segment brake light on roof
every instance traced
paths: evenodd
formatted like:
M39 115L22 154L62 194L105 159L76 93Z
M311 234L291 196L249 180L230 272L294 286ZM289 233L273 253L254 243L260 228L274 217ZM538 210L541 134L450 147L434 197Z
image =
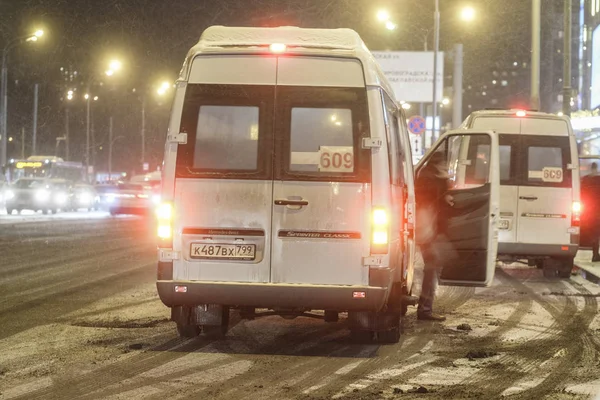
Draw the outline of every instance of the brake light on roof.
M526 111L522 110L519 110L516 112L516 116L519 117L525 117L527 115Z
M286 51L287 47L285 44L281 43L274 43L270 45L270 51L274 53L283 53Z
M374 207L372 213L372 223L371 254L388 254L388 245L389 241L388 237L389 225L389 217L386 209L379 207Z

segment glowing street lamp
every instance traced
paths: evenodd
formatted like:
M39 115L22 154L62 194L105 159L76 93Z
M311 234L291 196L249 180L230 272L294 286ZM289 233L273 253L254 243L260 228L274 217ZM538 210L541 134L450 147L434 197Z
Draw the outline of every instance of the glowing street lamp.
M388 10L379 10L377 13L377 19L382 22L387 21L389 21L390 17L390 14L386 11Z
M461 11L460 15L462 20L468 22L474 21L476 13L474 8L469 6L468 7L464 7Z
M388 30L392 31L396 29L397 25L391 21L387 21L385 25Z
M20 44L28 42L37 42L35 41L45 33L41 29L34 32L34 33L21 36L7 42L2 51L2 65L0 83L0 135L1 139L0 158L0 167L5 166L7 161L7 101L8 103L7 88L8 75L7 64L8 52L14 47Z
M121 61L117 60L112 60L109 64L109 69L113 71L118 71L122 68L122 64Z

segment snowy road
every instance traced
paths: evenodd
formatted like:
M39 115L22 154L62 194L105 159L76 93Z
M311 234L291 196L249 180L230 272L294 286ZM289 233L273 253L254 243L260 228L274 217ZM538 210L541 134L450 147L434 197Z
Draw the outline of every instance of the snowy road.
M412 307L407 317L406 332L397 345L357 345L350 342L344 320L331 324L304 318L288 320L273 316L242 322L234 313L232 328L225 339L215 341L202 337L192 340L180 340L165 308L155 292L155 249L152 223L138 218L111 218L99 215L93 220L58 215L45 222L22 223L26 216L17 217L11 225L3 215L0 232L0 399L170 399L189 398L220 399L449 399L454 398L587 399L600 392L600 320L598 310L599 287L576 276L569 280L545 280L539 270L515 267L498 268L493 288L442 288L436 304L449 317L445 323L417 322Z

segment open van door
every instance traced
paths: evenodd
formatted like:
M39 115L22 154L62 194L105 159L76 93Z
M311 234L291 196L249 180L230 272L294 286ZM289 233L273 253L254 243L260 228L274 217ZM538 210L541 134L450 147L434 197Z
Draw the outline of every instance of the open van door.
M416 174L417 210L420 202L419 195L420 174L425 169L435 153L442 153L444 162L441 173L448 172L448 190L446 194L453 197L447 202L442 198L437 222L443 226L442 233L435 238L431 248L442 269L440 283L446 285L475 286L489 286L493 282L497 253L499 206L499 146L497 134L491 132L456 130L444 134L417 165ZM418 218L416 230L427 228L419 225ZM434 158L440 159L439 154Z

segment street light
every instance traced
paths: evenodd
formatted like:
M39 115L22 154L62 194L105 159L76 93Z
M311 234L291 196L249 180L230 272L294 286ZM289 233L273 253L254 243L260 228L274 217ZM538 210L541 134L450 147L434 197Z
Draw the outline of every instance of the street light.
M465 21L470 22L474 20L475 16L475 10L473 7L467 6L462 9L460 15L462 20Z
M386 11L388 10L379 10L377 13L377 19L382 22L389 21L390 17L390 14Z
M142 111L141 142L141 156L142 170L145 163L145 139L146 131L145 133L146 118L145 113L146 115L146 96L145 93L142 97ZM156 90L157 95L161 97L166 95L168 91L172 86L172 84L166 80L161 82Z
M7 78L8 74L7 67L7 61L9 50L20 44L30 42L34 42L45 33L40 29L31 34L20 36L8 42L3 49L2 56L2 67L0 81L1 88L0 91L0 135L1 139L0 160L0 167L4 167L6 165L7 157L7 90Z
M89 172L90 160L90 109L91 101L98 101L98 96L93 97L90 93L91 86L95 81L94 77L88 81L88 92L83 96L86 101L86 151L85 156L86 174L90 173ZM106 75L110 77L114 75L115 72L122 69L122 63L120 60L112 59L108 64L109 69L105 71Z

